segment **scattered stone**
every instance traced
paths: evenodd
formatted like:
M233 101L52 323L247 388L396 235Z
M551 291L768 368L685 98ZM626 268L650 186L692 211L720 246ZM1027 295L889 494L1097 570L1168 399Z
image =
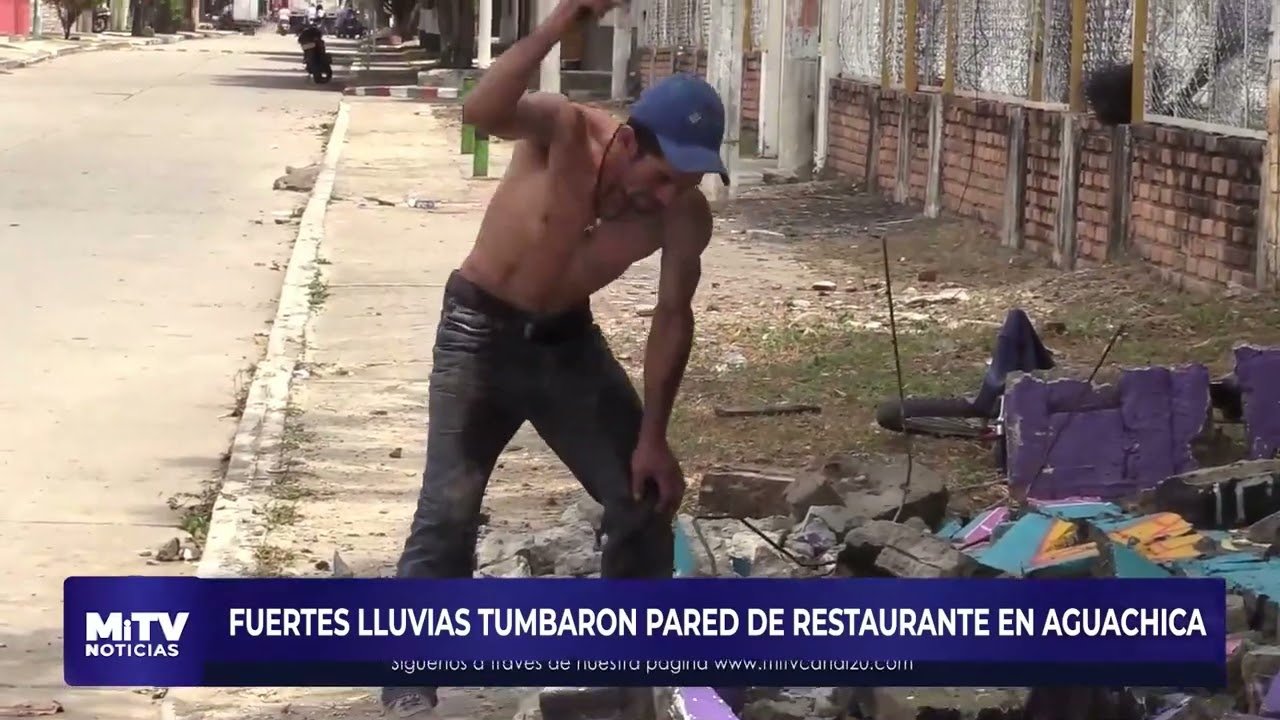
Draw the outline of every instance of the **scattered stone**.
M856 575L907 578L969 577L985 573L977 562L944 540L906 525L884 520L874 520L853 529L846 535L845 545L838 558L839 564Z
M968 299L968 294L965 290L957 288L950 288L934 294L915 295L904 300L903 304L908 307L920 307L933 305L954 304Z
M294 217L291 211L277 211L272 213L275 224L280 225L288 224L293 221Z
M777 403L759 406L715 406L714 411L717 417L737 417L770 416L801 414L821 413L821 406L801 403Z
M153 551L149 550L143 550L138 553L139 557L145 558L149 558L153 556Z
M746 239L750 241L770 241L777 242L786 240L786 236L779 232L761 229L748 229L746 232Z
M758 518L774 516L784 512L787 505L786 494L793 481L793 477L782 470L766 468L723 468L714 468L703 475L699 490L699 504L703 512L737 517Z
M585 523L598 533L602 527L604 510L603 506L587 495L583 494L570 504L561 515L561 520L563 524Z
M329 562L324 560L319 560L315 562L314 566L317 571L326 572L330 571L331 567Z
M1057 321L1049 321L1042 324L1042 329L1045 334L1056 335L1064 335L1067 331L1067 326L1065 322Z
M202 549L197 545L193 539L188 538L182 541L179 553L180 558L185 561L190 562L198 561L202 556Z
M332 577L337 578L354 578L355 574L351 567L342 559L338 551L335 549L331 563Z
M516 555L477 570L476 577L501 578L525 578L534 577L527 558L521 555Z
M600 575L602 555L593 549L584 549L565 554L555 558L554 567L554 575L558 577L595 577Z
M938 278L938 271L930 269L928 270L921 270L917 275L917 280L921 282L936 282Z
M837 284L832 281L819 281L812 284L812 289L821 292L834 292L837 288Z
M174 562L181 559L182 542L181 539L174 537L159 547L155 553L155 560L162 562Z
M276 190L284 190L302 192L309 192L314 188L320 169L320 165L313 165L297 168L287 166L285 174L277 179L272 186Z
M639 317L652 317L656 311L656 306L649 305L645 306L640 306L635 309L635 314Z
M403 449L399 447L390 450L389 457L393 459L400 459L403 455Z
M807 300L797 299L792 299L787 301L787 306L792 309L802 310L806 310L811 307L811 302Z

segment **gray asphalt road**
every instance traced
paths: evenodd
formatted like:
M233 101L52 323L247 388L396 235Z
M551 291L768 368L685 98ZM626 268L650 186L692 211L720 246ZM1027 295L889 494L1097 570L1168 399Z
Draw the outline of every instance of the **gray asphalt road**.
M60 700L69 717L155 717L149 697L127 691L73 692L63 686L60 643L62 581L70 575L192 573L193 565L155 563L140 554L175 536L175 517L165 502L176 493L195 492L216 472L235 425L230 415L238 375L256 358L273 312L294 228L275 225L271 213L303 204L304 196L271 190L286 164L305 165L320 159L323 127L339 103L336 89L319 90L306 79L294 39L263 35L69 56L0 76L0 423L0 652L0 705Z

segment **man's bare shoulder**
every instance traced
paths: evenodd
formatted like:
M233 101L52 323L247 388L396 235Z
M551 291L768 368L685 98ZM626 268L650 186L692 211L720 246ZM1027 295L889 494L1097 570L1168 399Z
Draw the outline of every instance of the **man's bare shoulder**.
M673 249L677 246L684 250L700 253L710 241L713 225L711 208L704 194L697 188L692 188L677 197L664 214L663 241L663 249Z

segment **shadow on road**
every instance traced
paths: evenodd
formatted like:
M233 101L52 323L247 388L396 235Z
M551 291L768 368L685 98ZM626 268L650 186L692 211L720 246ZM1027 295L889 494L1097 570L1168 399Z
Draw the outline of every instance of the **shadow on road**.
M244 72L232 75L215 75L209 79L212 84L222 86L233 86L277 90L293 90L323 92L341 92L344 86L342 79L337 77L325 84L317 84L305 73L300 62L297 70L263 71Z

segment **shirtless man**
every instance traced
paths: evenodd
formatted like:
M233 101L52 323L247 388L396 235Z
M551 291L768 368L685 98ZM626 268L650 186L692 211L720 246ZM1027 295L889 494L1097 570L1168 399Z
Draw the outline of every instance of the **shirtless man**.
M602 576L609 578L665 578L673 573L671 518L686 489L682 471L667 442L668 423L692 344L695 323L691 303L700 278L700 258L711 237L711 212L697 186L707 172L727 180L719 152L724 126L724 106L710 85L688 74L670 77L642 94L625 124L603 111L575 105L561 95L524 92L541 60L576 22L609 11L617 0L564 0L536 30L501 54L466 98L462 117L479 132L517 141L508 170L494 194L471 253L447 282L430 377L427 461L421 494L398 567L398 577L469 577L474 570L474 548L483 495L497 458L522 423L527 419L604 510ZM629 266L661 249L659 294L645 353L643 403L591 317L589 296L619 277ZM437 702L434 688L386 688L382 699L389 712L401 717L429 713Z

